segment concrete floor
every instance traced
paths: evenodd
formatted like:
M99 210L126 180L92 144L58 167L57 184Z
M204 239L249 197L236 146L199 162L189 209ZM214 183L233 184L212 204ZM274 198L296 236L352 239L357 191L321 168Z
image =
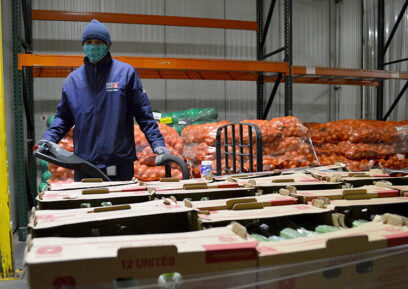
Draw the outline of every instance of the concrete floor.
M14 234L14 250L15 268L20 271L22 272L22 279L9 281L0 281L0 289L28 289L29 287L27 283L26 276L23 264L24 257L24 253L26 242L20 242L18 239L18 234Z

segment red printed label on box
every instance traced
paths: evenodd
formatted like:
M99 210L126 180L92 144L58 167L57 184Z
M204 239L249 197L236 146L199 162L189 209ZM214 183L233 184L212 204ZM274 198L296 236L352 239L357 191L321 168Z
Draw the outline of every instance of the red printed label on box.
M400 196L399 195L399 191L397 190L376 190L376 192L379 198L394 197Z
M264 255L272 255L279 254L279 251L277 249L265 246L264 246L259 247L258 245L257 250L258 252L263 254Z
M286 205L297 204L297 199L283 199L279 200L273 200L270 202L271 206L279 206Z
M387 240L387 247L400 246L398 245L408 244L408 232L403 232L403 233L388 235L385 236Z
M37 249L36 253L42 255L44 254L49 255L57 254L61 252L62 252L63 248L60 246L44 246L46 247L41 247Z
M252 260L256 260L258 255L256 248L257 241L252 242L228 244L224 244L204 245L203 246L206 251L206 263L215 263L232 262Z
M298 181L303 182L319 182L319 180L314 178L309 178L311 179L308 178L306 179L302 179Z
M301 206L295 206L294 208L298 209L299 210L307 210L312 208L309 206L305 206L299 205Z
M50 214L46 215L39 215L36 217L38 221L41 220L43 222L53 222L55 220L54 215Z

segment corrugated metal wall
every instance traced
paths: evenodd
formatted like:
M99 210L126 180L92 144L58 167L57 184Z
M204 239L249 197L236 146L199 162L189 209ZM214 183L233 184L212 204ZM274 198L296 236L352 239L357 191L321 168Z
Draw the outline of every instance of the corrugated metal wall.
M330 1L320 0L310 1L306 0L293 1L293 65L321 66L329 66L330 61L329 57L330 27L329 15ZM294 84L293 107L294 115L299 117L302 121L316 121L320 122L329 120L328 110L329 108L329 86L325 85Z
M355 68L360 68L362 60L361 46L362 32L361 8L363 4L361 0L328 1L324 0L294 0L293 5L293 64L298 65ZM299 117L302 121L316 121L320 122L346 118L356 118L360 117L361 88L354 86L340 86L336 87L325 85L294 84L293 95L294 115ZM268 118L284 115L284 92L282 84ZM272 41L272 48L267 48L269 52L283 45L283 3L280 3L279 15L281 27L277 31L279 38ZM270 60L281 61L283 56L279 55L271 58ZM267 86L267 98L272 89L272 85ZM275 23L275 27L280 25ZM275 43L280 42L280 46Z
M376 69L377 65L377 1L364 0L364 67L368 69ZM408 12L406 11L390 45L385 56L385 62L406 58L408 57L408 49L406 44L408 40L407 29L408 31ZM385 17L384 21L385 31L385 41L387 41L396 20L405 1L401 0L395 0L391 1L385 1ZM393 80L388 80L384 82L384 114L386 113L406 82L405 81ZM376 119L376 89L370 88L364 88L364 95L365 99L364 106L364 114L366 118ZM405 93L398 105L387 120L400 120L407 119L408 109L407 93ZM386 70L401 71L408 71L408 62L393 64L385 67Z
M338 29L339 33L339 45L337 45L339 61L338 67L351 68L362 68L362 14L362 0L344 0L339 4L340 25ZM334 108L337 108L336 117L332 119L350 119L361 118L361 102L362 88L358 86L350 86L344 85L339 88L338 99L334 99L339 102L334 104Z
M107 23L113 42L111 50L113 55L129 55L243 59L256 59L256 33L252 31L231 30L181 27L116 24ZM341 39L341 55L339 64L345 67L356 67L361 61L361 53L357 52L361 41L361 10L358 5L361 1L345 0L337 4L333 1L321 0L293 0L293 26L294 64L304 65L327 66L332 65L334 55L330 43L332 34L338 29ZM219 111L219 118L234 121L256 118L256 86L254 82L166 80L152 80L144 79L143 83L155 110L168 111L186 109L192 107L216 107ZM233 19L246 20L256 20L256 0L238 0L154 0L132 1L84 0L80 1L45 0L33 2L35 9L57 9L79 11L101 11ZM294 85L294 114L305 121L326 121L339 118L359 116L359 87L345 87L337 90L336 95L329 86L319 85ZM80 35L86 23L54 22L34 21L34 48L36 52L81 54ZM59 98L63 79L35 79L36 119L49 115L54 112ZM277 2L266 45L266 53L283 45L283 0ZM284 115L283 85L281 85L268 118ZM338 5L342 19L341 26L330 21L330 12L334 5ZM266 84L265 104L272 88L273 84ZM279 61L283 60L283 52L269 59ZM37 132L44 131L43 124L37 121ZM271 0L265 2L265 17Z
M14 130L15 132L14 117L14 112L13 105L14 107L13 88L13 46L11 29L12 25L12 1L1 1L2 34L3 58L4 88L6 115L7 145L9 176L10 196L11 218L13 223L12 226L13 231L17 225L17 194L13 193L16 191L15 180L15 154L14 149L15 145Z

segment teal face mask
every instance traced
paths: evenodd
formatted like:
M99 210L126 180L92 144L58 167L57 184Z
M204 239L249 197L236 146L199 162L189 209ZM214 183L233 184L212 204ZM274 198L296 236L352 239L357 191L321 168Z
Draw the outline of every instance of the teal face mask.
M92 63L96 63L103 59L108 52L108 46L105 44L87 44L83 45L83 50L86 55Z

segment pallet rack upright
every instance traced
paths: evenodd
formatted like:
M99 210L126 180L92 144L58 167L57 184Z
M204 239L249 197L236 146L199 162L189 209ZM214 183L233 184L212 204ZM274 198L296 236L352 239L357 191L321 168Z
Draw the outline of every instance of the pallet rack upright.
M293 83L327 84L342 85L377 86L377 119L387 118L408 87L408 81L386 115L382 117L383 90L382 81L388 79L401 79L408 80L408 72L394 72L381 70L384 66L395 62L385 63L380 58L378 64L379 70L370 70L298 66L292 65L292 33L293 27L292 0L284 0L284 46L269 53L264 53L265 43L276 2L272 0L268 12L264 26L264 0L256 0L256 21L246 21L153 15L87 12L58 11L52 10L32 10L32 0L14 0L13 5L13 26L14 102L16 145L16 176L18 200L19 232L20 239L24 241L27 231L27 221L28 201L32 202L35 192L35 162L31 155L35 139L33 110L33 77L65 77L74 69L82 64L82 57L78 56L32 54L32 20L55 21L89 21L95 17L103 22L200 27L230 29L241 29L257 31L257 61L207 59L147 58L145 57L116 57L125 62L129 62L139 70L139 75L143 78L166 79L194 79L256 81L257 118L266 119L281 81L285 81L285 115L293 115ZM269 82L275 82L264 110L264 85ZM284 50L284 62L275 62L265 61L265 59ZM24 148L24 131L23 104L27 123L27 152ZM384 48L380 47L384 53L378 54L383 56L401 19L398 19ZM379 29L383 34L384 13L379 10ZM21 35L21 8L23 14L25 36L23 41ZM384 0L378 0L379 9L384 9ZM406 0L400 15L404 13L408 4ZM22 48L26 51L20 54Z

